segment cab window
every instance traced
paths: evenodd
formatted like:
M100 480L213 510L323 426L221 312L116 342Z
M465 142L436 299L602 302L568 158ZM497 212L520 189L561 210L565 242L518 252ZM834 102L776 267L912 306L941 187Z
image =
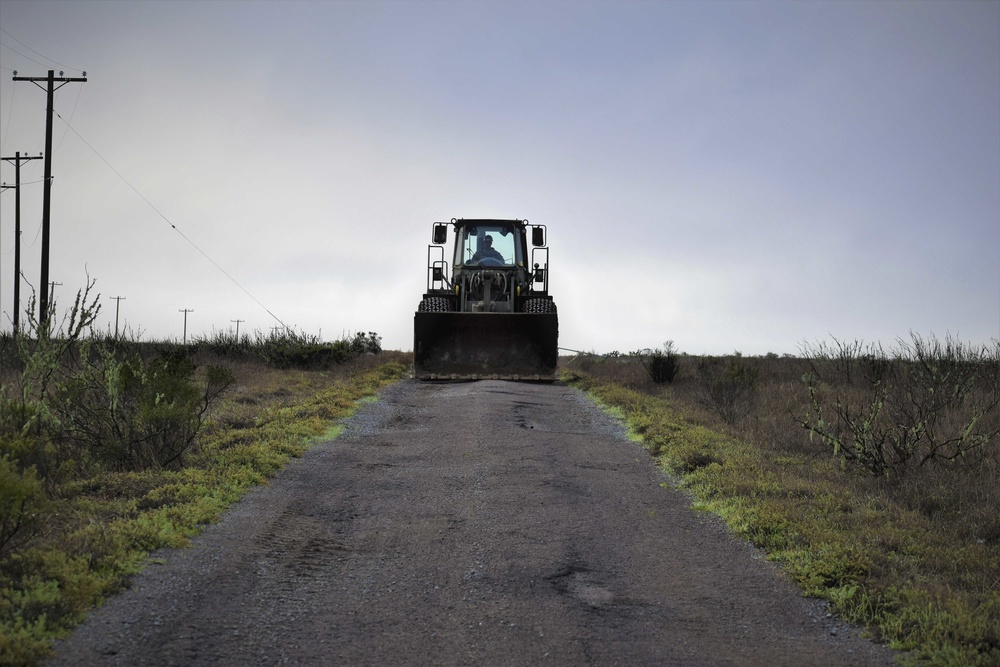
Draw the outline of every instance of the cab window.
M455 260L467 265L496 266L512 266L516 263L515 252L515 233L509 228L497 226L482 225L466 227L463 233L463 241L459 250L460 257Z

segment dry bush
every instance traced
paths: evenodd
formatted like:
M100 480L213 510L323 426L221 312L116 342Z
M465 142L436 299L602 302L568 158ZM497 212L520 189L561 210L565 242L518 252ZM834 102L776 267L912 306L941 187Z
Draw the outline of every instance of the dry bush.
M996 443L1000 430L997 414L1000 403L1000 345L973 347L949 338L942 340L911 335L911 342L900 341L898 349L887 352L879 345L845 344L806 347L812 370L803 377L809 392L810 410L799 424L848 464L876 476L908 474L913 468L946 463L978 463Z
M703 357L698 360L697 367L698 391L697 400L704 407L714 412L727 424L734 424L746 418L753 410L759 383L759 368L754 360L744 358L738 351L734 355L723 358L713 357Z

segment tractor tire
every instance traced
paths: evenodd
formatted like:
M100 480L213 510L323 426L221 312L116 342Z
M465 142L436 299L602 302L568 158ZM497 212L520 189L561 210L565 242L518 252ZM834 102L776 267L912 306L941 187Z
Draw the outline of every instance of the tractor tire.
M540 298L533 298L525 301L524 306L524 312L529 313L539 313L543 314L556 313L557 311L554 301L550 299Z
M450 300L445 297L427 297L422 300L418 307L418 312L447 312L451 310Z

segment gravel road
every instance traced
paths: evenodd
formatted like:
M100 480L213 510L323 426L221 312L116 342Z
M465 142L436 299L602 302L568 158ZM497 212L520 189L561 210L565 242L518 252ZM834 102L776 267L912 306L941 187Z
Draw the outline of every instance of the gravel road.
M688 497L673 488L642 449L625 438L620 428L572 387L487 381L432 385L409 380L393 386L351 418L342 437L319 445L292 463L267 486L252 492L185 549L157 553L164 561L136 577L130 590L111 600L57 648L52 665L703 665L892 665L892 653L859 637L857 630L828 616L822 604L804 599L777 569L727 533L717 520L692 510Z

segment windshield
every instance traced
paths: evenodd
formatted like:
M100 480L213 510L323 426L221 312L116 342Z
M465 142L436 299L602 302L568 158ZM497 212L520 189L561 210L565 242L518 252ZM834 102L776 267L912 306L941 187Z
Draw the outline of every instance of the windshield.
M515 233L510 227L495 225L479 225L464 227L462 235L461 243L457 250L456 264L488 266L514 266L517 260L515 256Z

